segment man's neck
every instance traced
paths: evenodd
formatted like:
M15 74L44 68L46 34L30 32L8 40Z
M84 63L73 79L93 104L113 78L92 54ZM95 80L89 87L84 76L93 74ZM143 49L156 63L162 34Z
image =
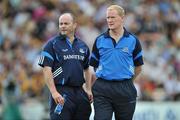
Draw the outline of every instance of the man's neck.
M69 35L67 36L72 44L74 41L74 35Z
M116 42L120 40L119 39L123 36L124 32L124 29L123 28L119 28L121 29L111 30L109 32L110 36L116 40Z

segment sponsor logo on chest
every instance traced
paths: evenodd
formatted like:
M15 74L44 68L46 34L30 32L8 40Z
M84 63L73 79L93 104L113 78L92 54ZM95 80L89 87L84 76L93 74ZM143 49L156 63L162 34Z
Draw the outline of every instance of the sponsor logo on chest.
M83 61L84 60L84 56L80 55L65 55L63 56L64 60L71 60L69 59L82 60Z

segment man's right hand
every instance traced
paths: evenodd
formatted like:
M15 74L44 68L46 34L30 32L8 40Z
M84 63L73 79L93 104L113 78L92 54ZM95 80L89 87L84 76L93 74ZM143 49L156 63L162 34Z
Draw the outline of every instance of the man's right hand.
M64 102L64 99L59 92L55 92L51 94L53 95L52 96L56 104L62 104L63 106Z

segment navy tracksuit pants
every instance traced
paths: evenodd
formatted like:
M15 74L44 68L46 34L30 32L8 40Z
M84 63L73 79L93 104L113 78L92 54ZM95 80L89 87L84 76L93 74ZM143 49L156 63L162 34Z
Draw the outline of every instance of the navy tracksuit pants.
M59 91L61 95L66 94L66 98L65 103L63 107L63 109L60 115L54 113L54 110L56 106L56 104L53 99L51 95L50 99L50 119L53 120L89 120L90 115L91 113L91 109L90 102L87 95L83 89L81 88L83 87L79 87L61 86L57 86L57 90Z
M95 113L94 120L111 120L113 112L115 113L115 119L118 120L132 120L135 109L136 103L137 92L131 79L127 79L120 81L110 81L99 78L98 78L94 84L92 89L94 98L94 103Z

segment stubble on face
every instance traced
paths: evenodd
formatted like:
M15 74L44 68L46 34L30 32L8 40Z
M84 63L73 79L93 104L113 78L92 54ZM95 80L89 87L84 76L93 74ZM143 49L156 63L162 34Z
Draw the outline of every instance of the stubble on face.
M59 17L59 29L61 34L63 35L67 35L68 36L72 34L74 34L74 25L73 18L70 14L66 13L62 15Z

